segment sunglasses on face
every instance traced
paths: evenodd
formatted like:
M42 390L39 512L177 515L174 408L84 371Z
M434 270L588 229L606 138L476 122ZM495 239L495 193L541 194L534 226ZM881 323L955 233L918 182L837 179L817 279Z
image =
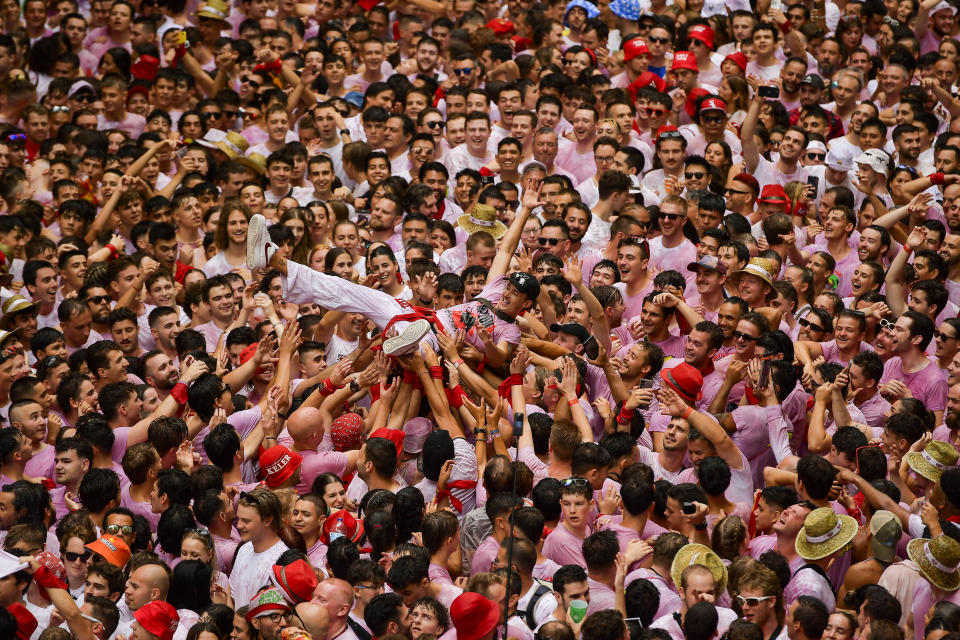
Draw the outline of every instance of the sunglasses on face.
M224 111L223 114L224 115L228 118L232 119L237 117L238 113L238 111L234 110L227 110L229 111Z
M801 319L797 321L801 326L819 332L823 332L826 330L821 327L805 319Z
M650 36L648 38L649 42L659 44L665 44L671 41L670 39L665 37L656 37Z
M64 552L64 557L67 561L72 562L82 561L86 562L92 554L91 550L86 550L82 553L77 553L68 551Z
M207 112L201 115L209 119L218 119L222 117L222 113L220 112Z
M757 606L761 602L775 598L776 596L751 597L747 598L737 595L736 597L741 606L747 605L753 607Z
M661 213L661 219L668 221L673 221L685 217L685 215L681 214ZM689 174L685 174L687 177L687 179L691 179ZM704 176L700 173L700 177Z
M25 134L21 133L16 134L10 134L5 138L9 142L25 142L26 138Z
M733 332L734 338L738 340L742 340L746 342L755 342L760 338L749 335L737 330Z
M648 116L649 117L658 117L662 116L667 113L667 109L658 109L648 107L644 109Z
M472 67L466 67L468 68L456 69L454 71L455 75L462 76L469 75L472 73L473 69Z
M824 153L818 153L808 152L806 155L807 159L813 161L824 161L826 154Z
M883 329L893 330L897 319L896 318L890 319L885 318L881 318L879 322L879 326Z
M130 535L135 531L131 525L120 525L112 524L106 526L107 532L114 535Z
M725 121L725 117L718 115L716 116L701 116L701 122L705 124L720 124Z
M444 123L441 121L433 121L429 122L425 122L423 125L430 129L438 129L442 128Z
M58 105L50 108L50 111L53 113L64 112L69 113L71 109L67 106L62 105Z
M84 93L73 98L76 102L85 103L92 103L96 101L96 97L91 94Z
M942 341L950 340L954 340L958 339L958 336L951 336L944 333L938 330L934 331L934 337L938 340L944 340Z
M707 174L704 172L685 172L684 174L685 180L700 180ZM668 213L663 215L669 215Z
M249 84L255 88L259 88L260 84L248 76L241 78L241 84Z
M92 296L87 298L87 301L98 305L106 303L110 301L110 296Z
M552 246L557 246L561 240L558 238L538 238L538 244L542 247L549 245Z
M732 194L745 195L749 195L752 193L748 191L743 191L730 188L725 188L725 196L729 196Z

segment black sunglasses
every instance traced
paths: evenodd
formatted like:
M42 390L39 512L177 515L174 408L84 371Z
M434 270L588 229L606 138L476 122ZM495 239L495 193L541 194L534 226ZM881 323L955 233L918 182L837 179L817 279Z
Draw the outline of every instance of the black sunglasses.
M557 246L562 239L556 238L542 238L542 237L538 239L538 244L541 246L547 246L548 244L551 246Z
M92 556L92 552L88 549L81 553L78 553L66 551L64 553L64 557L67 561L71 562L75 562L81 560L85 562Z
M649 36L648 39L651 43L664 44L670 42L670 39L665 37L657 37Z
M703 178L706 174L706 172L685 172L683 177L687 180L699 180ZM666 215L671 215L669 214L663 214Z
M802 327L809 328L815 331L822 332L826 331L821 327L805 319L801 319L797 321Z
M96 304L101 304L106 303L110 301L110 296L91 296L87 298L87 301Z
M588 482L587 478L579 477L572 477L562 480L560 483L562 487L567 487L571 486L582 487L587 486Z
M744 333L737 330L733 332L734 338L738 340L742 339L747 342L756 342L759 338Z

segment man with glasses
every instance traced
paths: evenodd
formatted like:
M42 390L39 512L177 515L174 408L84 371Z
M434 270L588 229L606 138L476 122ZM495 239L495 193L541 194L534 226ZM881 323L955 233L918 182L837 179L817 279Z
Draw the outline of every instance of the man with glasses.
M285 599L282 591L277 587L272 586L257 592L249 603L245 618L247 622L252 628L257 630L259 637L265 640L279 640L281 632L288 624L294 613ZM331 632L330 639L335 636Z
M671 31L664 22L658 21L651 27L647 33L645 40L650 53L650 58L648 70L654 73L662 78L666 77L667 65L666 54L672 47L673 35Z
M753 219L756 201L761 189L755 177L747 173L740 173L728 180L724 192L727 210L741 215L748 219Z
M691 263L696 262L697 255L696 245L685 236L684 230L687 220L688 205L687 201L677 195L669 195L661 202L659 215L657 220L661 235L649 241L650 262L655 270L674 270L684 274L688 283L693 283L694 275L686 268Z
M755 356L758 339L770 330L770 323L764 315L754 312L749 312L741 315L731 335L734 351L715 362L715 368L719 375L724 376L724 380L710 406L710 413L715 415L726 412L728 405L738 403L743 395L748 381L746 374L747 365ZM721 308L719 321L724 322L724 304Z

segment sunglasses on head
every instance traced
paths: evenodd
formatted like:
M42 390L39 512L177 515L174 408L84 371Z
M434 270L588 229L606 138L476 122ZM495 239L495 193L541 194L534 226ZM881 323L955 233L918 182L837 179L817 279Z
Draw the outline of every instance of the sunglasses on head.
M895 318L889 319L885 318L881 318L879 322L879 326L883 329L890 329L892 330L896 323L897 319Z
M820 332L824 332L826 330L821 327L805 319L801 319L797 321L801 326L807 328Z
M587 486L588 482L587 478L579 477L572 477L562 480L560 483L562 487L568 487L572 486L581 487Z
M742 332L737 330L735 330L732 335L733 335L735 339L739 340L743 340L746 342L756 342L759 338Z
M63 105L58 105L49 108L52 113L64 112L69 113L71 109L67 106Z

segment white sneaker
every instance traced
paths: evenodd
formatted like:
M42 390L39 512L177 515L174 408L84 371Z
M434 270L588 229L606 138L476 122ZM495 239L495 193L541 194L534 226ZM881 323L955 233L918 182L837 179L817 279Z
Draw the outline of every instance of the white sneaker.
M275 244L271 242L267 227L266 219L261 214L254 214L249 221L246 251L246 264L251 270L267 268L271 258L278 248Z
M409 325L398 335L384 341L382 350L385 355L394 356L404 355L412 351L423 339L431 330L430 323L424 319L418 319Z

